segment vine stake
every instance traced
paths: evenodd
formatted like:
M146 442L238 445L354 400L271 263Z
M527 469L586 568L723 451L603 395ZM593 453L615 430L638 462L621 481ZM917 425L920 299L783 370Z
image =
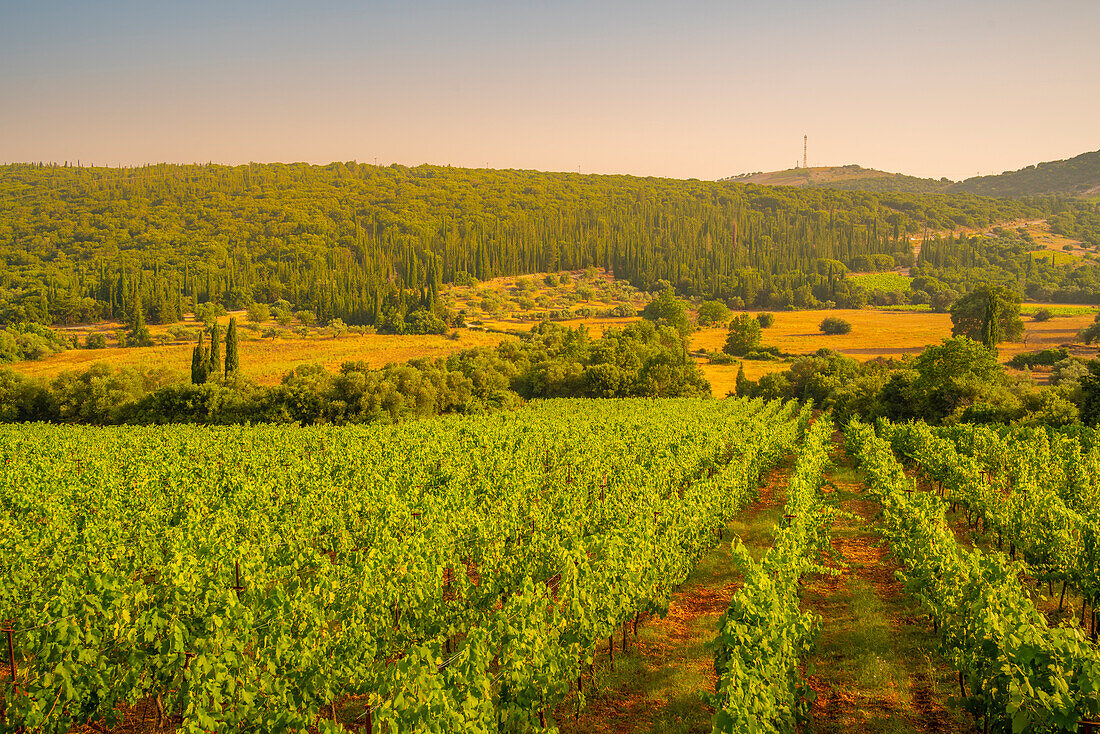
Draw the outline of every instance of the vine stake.
M244 588L241 584L240 577L239 560L235 562L235 584L232 588L236 593L238 600L240 600L241 593Z

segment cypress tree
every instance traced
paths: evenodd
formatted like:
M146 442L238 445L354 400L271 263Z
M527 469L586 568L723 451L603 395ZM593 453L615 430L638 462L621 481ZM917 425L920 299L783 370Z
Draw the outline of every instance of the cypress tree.
M193 384L202 384L207 381L208 371L208 356L207 351L203 346L203 335L200 331L198 342L193 351L191 370L191 380Z
M142 306L140 300L135 303L133 310L133 316L128 335L127 344L131 346L151 346L153 342L149 330L146 325Z
M999 295L995 290L990 289L987 301L986 310L982 328L982 343L988 348L995 350L1000 340L999 308Z
M747 378L744 371L743 362L740 362L738 372L736 376L735 387L735 392L737 397L750 397L753 385Z
M225 371L225 375L227 378L237 373L239 369L238 340L237 323L235 317L230 319L226 337L225 361L224 365Z
M211 343L208 355L208 362L207 373L216 375L220 373L222 368L220 346L220 327L216 322L211 328Z

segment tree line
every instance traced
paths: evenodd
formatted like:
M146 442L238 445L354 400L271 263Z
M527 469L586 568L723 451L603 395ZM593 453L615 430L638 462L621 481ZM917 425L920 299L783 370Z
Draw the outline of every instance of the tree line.
M238 370L232 326L225 343L224 370L219 365L221 340L213 333L207 346L196 344L191 381L179 382L174 374L157 370L114 370L101 362L83 371L66 372L50 381L27 377L7 368L0 368L0 422L41 421L90 424L243 423L386 423L433 415L482 413L512 407L527 399L561 397L709 397L710 387L689 355L685 335L670 325L644 320L619 329L608 329L601 339L591 339L584 325L572 328L548 322L540 323L521 339L506 341L494 348L478 348L435 359L419 359L375 369L361 362L345 363L337 374L316 365L303 365L286 374L278 385L264 388L242 379Z

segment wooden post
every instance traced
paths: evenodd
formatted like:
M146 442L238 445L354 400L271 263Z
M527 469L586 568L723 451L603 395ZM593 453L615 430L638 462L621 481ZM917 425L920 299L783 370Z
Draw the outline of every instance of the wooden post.
M236 591L237 598L240 600L241 592L245 588L241 585L240 576L239 565L239 561L235 561L235 584L232 588Z

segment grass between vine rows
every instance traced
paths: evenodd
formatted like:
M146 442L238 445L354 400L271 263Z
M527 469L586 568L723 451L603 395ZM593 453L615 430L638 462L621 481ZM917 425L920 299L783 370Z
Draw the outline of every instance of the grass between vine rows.
M837 520L833 530L833 550L825 563L840 570L839 576L815 575L807 578L803 604L822 616L817 648L803 667L816 698L801 733L864 732L912 733L972 731L971 722L954 700L954 672L937 651L937 641L918 605L905 595L893 572L897 569L874 526L880 507L862 492L862 478L838 445L837 465L826 478L830 501L849 514ZM739 572L732 566L728 540L705 556L687 581L675 593L666 619L652 618L639 628L639 639L622 655L617 637L615 669L610 671L605 649L599 658L596 689L587 691L588 707L574 720L572 698L556 712L562 734L689 734L709 732L712 711L703 698L714 686L712 642L720 619L739 583ZM760 558L772 544L774 526L781 519L790 461L768 475L758 501L749 506L726 530L738 534L755 557Z
M730 538L736 533L756 559L761 557L772 544L773 529L782 518L786 484L792 462L788 460L767 475L757 501L751 504L725 529L725 540L703 557L688 579L674 594L666 618L650 618L639 626L637 645L631 636L625 656L620 651L621 638L616 637L615 668L610 671L606 648L597 660L596 688L586 690L587 707L574 719L575 703L571 696L555 713L562 734L618 734L627 732L673 734L710 733L713 710L704 702L704 694L715 691L714 654L709 645L717 635L718 622L738 587L740 576L730 554Z
M832 531L832 552L826 563L841 572L836 576L818 575L807 578L802 605L819 613L822 625L816 649L803 666L815 696L808 721L799 730L804 733L877 732L900 734L919 732L970 732L972 723L954 700L954 672L937 651L937 641L918 604L907 596L895 575L897 568L874 525L881 506L863 493L863 478L838 443L834 468L826 478L825 490L830 502L848 514L837 519Z

